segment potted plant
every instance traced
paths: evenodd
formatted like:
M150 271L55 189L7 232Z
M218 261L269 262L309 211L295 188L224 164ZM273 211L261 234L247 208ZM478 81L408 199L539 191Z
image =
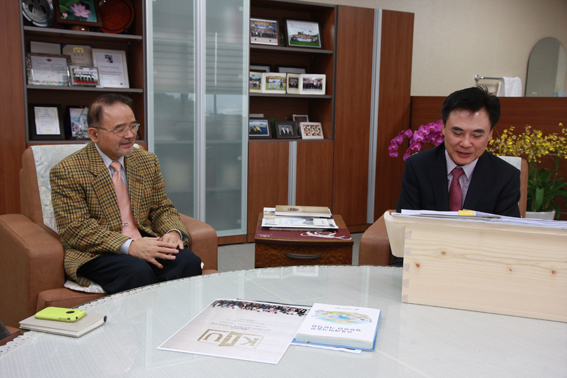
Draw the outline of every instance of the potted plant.
M400 144L406 139L409 139L409 145L403 156L404 161L414 153L421 151L422 147L428 144L435 147L442 143L445 140L442 131L443 124L441 119L435 122L432 122L426 125L421 125L418 129L414 131L410 129L402 130L396 137L391 140L389 147L389 155L392 157L398 157Z
M532 130L531 126L526 125L523 134L514 135L514 126L504 130L497 138L490 141L488 150L498 155L509 156L521 156L527 160L529 168L528 187L527 208L528 212L555 212L555 218L560 219L560 206L557 199L562 196L567 198L567 184L562 177L558 177L559 164L562 158L567 158L567 129L560 122L561 134L555 133L545 135L539 130ZM554 167L551 171L541 167L541 160L542 156L547 156L554 162Z

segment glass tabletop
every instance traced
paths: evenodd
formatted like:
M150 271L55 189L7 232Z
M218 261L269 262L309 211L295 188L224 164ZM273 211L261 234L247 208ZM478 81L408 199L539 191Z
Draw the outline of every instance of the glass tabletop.
M79 307L90 312L107 314L108 323L77 339L31 331L0 348L0 377L219 377L269 376L274 377L509 377L565 377L567 373L567 324L557 322L401 303L402 269L389 267L351 266L312 266L257 269L201 276L154 285L106 297ZM375 351L356 354L291 345L277 365L157 350L158 346L217 298L241 299L307 305L317 302L378 308L382 310Z

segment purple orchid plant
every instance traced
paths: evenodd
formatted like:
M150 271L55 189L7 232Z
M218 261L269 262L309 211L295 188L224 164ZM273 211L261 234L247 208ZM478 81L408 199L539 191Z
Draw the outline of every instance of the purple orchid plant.
M437 146L445 140L442 131L443 124L441 119L435 122L432 122L426 125L421 125L418 129L414 131L410 129L402 130L396 137L392 139L388 148L390 157L398 157L399 153L399 148L405 139L409 139L409 146L406 150L403 156L404 161L411 155L420 151L425 143L433 146Z

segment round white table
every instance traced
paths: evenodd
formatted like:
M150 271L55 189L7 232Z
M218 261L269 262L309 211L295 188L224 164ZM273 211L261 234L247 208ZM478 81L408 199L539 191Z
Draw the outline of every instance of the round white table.
M401 303L402 268L351 266L312 266L258 269L201 276L154 285L110 296L79 307L91 312L107 314L107 324L77 339L31 331L0 348L0 377L81 377L366 377L567 377L567 324L563 323L500 315ZM315 302L372 307L382 309L375 351L357 354L297 346L290 346L280 362L276 365L157 350L158 346L216 298L230 298L309 305Z

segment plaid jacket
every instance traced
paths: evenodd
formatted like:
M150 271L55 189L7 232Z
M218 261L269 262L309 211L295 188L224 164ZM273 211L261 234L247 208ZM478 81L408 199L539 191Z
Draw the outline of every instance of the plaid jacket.
M73 280L83 286L88 286L91 281L83 277L77 276L78 267L104 253L120 254L119 247L129 238L121 234L122 223L115 190L109 172L97 150L95 145L92 141L87 146L59 162L50 172L52 202L60 238L65 251L64 265L66 274ZM165 186L157 156L149 152L134 148L132 153L125 158L125 167L127 175L129 196L136 225L139 229L152 236L161 236L171 229L179 229L189 239L188 233L171 201L167 198Z

